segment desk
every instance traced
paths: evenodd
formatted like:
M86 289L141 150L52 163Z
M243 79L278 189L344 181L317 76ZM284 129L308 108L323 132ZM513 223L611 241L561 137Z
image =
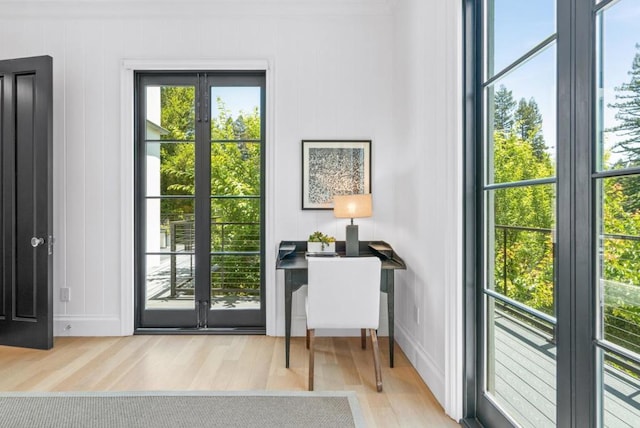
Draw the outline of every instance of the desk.
M286 367L289 368L291 324L292 293L307 283L307 272L308 266L305 256L307 241L282 241L279 246L295 245L295 251L285 255L283 251L279 251L276 264L276 269L284 270L285 294L285 343ZM381 283L380 287L381 291L387 294L390 368L394 366L394 270L399 269L406 269L405 263L388 244L382 241L359 241L359 256L368 256L378 255L382 261ZM385 246L389 248L385 253L387 257L380 256L370 248L369 244L376 246ZM345 241L336 241L336 252L343 257L345 253Z

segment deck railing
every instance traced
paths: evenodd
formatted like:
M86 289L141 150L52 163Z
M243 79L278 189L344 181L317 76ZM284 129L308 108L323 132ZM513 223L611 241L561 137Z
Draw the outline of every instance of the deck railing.
M222 222L212 219L211 234L211 248L210 252L211 262L211 284L212 296L225 296L229 294L240 295L259 295L260 287L260 224L256 222ZM194 290L193 281L194 277L193 262L195 239L195 228L193 220L170 221L170 298L176 298L182 295L192 295ZM181 273L178 277L178 263L177 259L181 252L190 257L188 272Z
M549 314L548 308L537 308L515 298L515 290L508 285L515 283L517 278L510 278L510 263L514 261L510 256L510 247L517 243L519 234L524 233L545 235L544 243L549 246L538 253L551 252L553 267L553 279L549 285L553 288L555 297L556 255L552 229L514 226L496 225L495 254L496 289L486 290L486 294L490 295L500 302L499 306L504 313L544 334L551 334L551 340L555 340L555 317ZM632 284L609 280L601 279L601 296L604 336L605 340L629 351L635 356L640 355L640 284ZM614 240L637 243L638 247L637 252L640 252L640 236L617 234L604 234L600 237L603 243L607 240ZM634 362L634 368L638 368Z

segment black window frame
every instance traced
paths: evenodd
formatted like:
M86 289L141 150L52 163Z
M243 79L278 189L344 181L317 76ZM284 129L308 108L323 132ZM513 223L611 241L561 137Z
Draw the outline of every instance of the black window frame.
M596 119L595 80L595 15L616 0L557 0L557 110L556 217L557 239L556 270L557 308L557 425L564 427L595 427L601 424L600 394L601 388L598 370L598 354L604 347L597 341L596 284L597 253L594 240L596 229L596 180L617 173L597 171L594 144ZM492 405L488 405L479 388L483 374L482 313L483 246L482 229L484 222L482 206L482 147L483 117L481 69L482 65L482 14L483 0L463 0L464 44L464 182L465 189L464 212L464 276L465 334L463 420L464 426L512 426L511 422Z

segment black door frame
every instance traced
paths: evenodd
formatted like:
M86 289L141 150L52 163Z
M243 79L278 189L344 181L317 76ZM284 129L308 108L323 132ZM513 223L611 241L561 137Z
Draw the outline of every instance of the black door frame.
M596 372L594 279L595 272L593 235L594 227L594 206L592 181L594 113L593 93L595 80L593 62L595 0L557 0L557 115L557 254L556 306L557 310L557 425L565 427L595 427L598 421L597 396L599 392ZM464 169L465 173L464 272L465 314L465 363L464 426L511 426L511 422L485 397L481 389L484 366L482 335L483 326L482 281L482 189L482 100L480 67L482 63L482 0L464 0L464 45L465 111L464 130L465 150ZM609 2L604 0L599 7Z
M260 281L261 285L260 310L211 310L209 306L210 288L196 287L194 299L196 303L194 311L176 326L166 326L167 318L185 317L185 310L147 311L143 318L145 272L143 260L145 254L144 243L144 157L143 142L145 137L140 118L145 117L144 107L140 102L144 97L144 86L151 81L160 84L188 83L194 85L197 96L202 95L201 102L196 101L196 140L195 144L196 169L195 188L210 188L210 156L211 152L210 119L210 91L213 86L223 86L226 81L232 86L257 86L261 88L260 111L264 120L266 103L266 74L265 70L217 71L134 71L135 112L134 131L136 136L135 151L135 179L134 252L136 261L134 266L135 288L135 333L205 333L228 334L241 333L264 334L266 314L265 271L265 196L266 120L261 121L260 224ZM194 194L195 208L195 230L210 229L210 195L198 199ZM210 274L210 253L196 250L195 259L196 276L203 278ZM210 233L195 234L195 248L211 248ZM224 320L216 316L211 323L211 314L224 311Z

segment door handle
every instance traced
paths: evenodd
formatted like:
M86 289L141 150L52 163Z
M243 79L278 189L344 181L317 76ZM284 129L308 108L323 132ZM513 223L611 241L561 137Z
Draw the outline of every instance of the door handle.
M44 238L42 238L32 237L30 243L31 241L31 246L35 248L39 246L44 244L45 242Z

